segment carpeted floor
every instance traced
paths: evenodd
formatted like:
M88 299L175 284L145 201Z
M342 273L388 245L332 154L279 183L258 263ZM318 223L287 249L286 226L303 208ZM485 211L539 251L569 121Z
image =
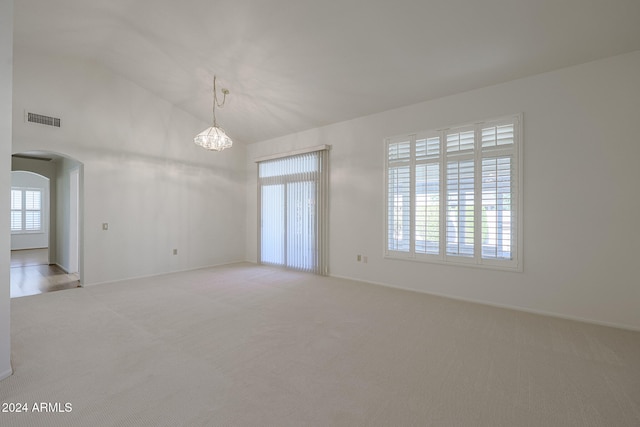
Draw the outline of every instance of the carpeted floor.
M640 426L640 333L506 310L333 278L322 277L247 264L220 267L12 299L12 344L14 375L0 383L0 402L7 411L12 403L27 404L28 413L0 413L0 425L7 426L535 426ZM42 402L48 412L33 412Z

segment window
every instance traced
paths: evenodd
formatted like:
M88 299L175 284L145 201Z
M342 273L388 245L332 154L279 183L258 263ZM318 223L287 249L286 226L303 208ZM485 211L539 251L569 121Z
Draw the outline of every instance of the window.
M522 270L519 229L521 222L521 115L442 130L386 139L386 257L479 266L502 269Z
M328 273L326 249L327 233L326 207L328 183L328 153L326 148L320 150L307 152L296 155L258 161L259 209L260 220L259 241L259 259L261 263L282 266L297 270L312 272L323 275Z
M41 209L42 203L42 192L38 189L21 188L13 187L11 190L11 231L14 233L19 233L38 232L42 231L42 213Z

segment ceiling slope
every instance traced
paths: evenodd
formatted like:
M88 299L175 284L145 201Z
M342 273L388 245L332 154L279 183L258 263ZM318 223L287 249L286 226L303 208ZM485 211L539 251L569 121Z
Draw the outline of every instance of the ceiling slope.
M96 61L201 119L210 122L212 77L215 72L221 85L231 90L230 103L217 117L233 140L251 143L460 92L640 49L640 0L428 0L343 0L339 1L237 0L98 0L21 0L15 4L15 50L41 51Z

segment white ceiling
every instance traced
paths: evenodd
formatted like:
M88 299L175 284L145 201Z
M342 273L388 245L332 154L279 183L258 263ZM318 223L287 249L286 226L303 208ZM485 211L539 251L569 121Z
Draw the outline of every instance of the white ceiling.
M640 49L640 0L250 0L15 0L15 50L26 49L95 60L203 120L210 122L212 75L218 75L218 84L231 90L228 106L217 114L219 122L233 139L250 143L493 84Z

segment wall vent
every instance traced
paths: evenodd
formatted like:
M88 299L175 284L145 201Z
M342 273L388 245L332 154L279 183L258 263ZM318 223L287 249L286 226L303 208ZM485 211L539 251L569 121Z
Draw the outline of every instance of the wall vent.
M25 112L26 120L28 122L40 124L57 127L61 127L61 122L60 118L56 118L54 117L37 114L29 112Z

